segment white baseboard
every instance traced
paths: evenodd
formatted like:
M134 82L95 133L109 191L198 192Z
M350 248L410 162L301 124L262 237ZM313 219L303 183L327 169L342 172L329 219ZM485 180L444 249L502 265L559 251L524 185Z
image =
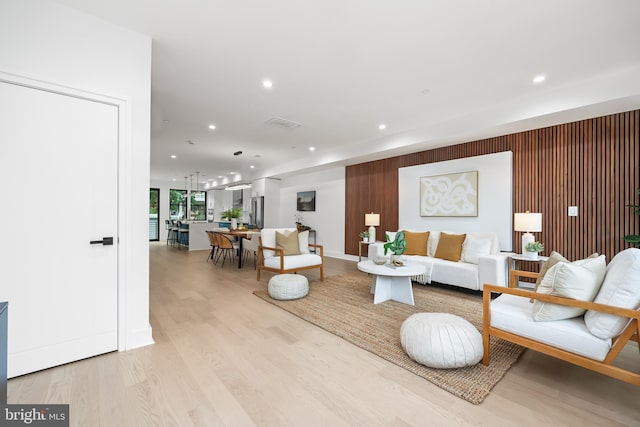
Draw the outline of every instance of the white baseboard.
M154 344L155 342L152 336L152 328L150 324L148 324L147 327L141 328L135 331L131 331L127 337L124 349L119 349L122 351L126 351Z

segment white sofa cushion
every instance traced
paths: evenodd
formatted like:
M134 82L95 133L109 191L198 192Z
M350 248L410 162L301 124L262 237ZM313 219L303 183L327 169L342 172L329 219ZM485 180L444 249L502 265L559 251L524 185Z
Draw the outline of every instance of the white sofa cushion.
M310 266L318 265L322 264L322 259L319 255L313 254L301 254L299 255L294 255L284 256L284 269L286 270ZM264 264L266 267L280 269L280 256L272 256L264 259Z
M536 291L539 293L558 296L585 301L593 301L602 283L606 266L605 255L571 263L559 262L549 269ZM537 321L552 321L571 318L583 315L586 310L581 308L565 306L557 304L535 300L533 306L533 319Z
M640 249L632 248L619 252L607 266L604 280L599 292L593 301L597 303L631 309L638 309L640 305ZM628 322L627 318L600 312L588 310L585 316L585 323L590 332L597 337L605 339L611 338L619 334L624 328Z
M531 315L531 306L529 299L507 294L503 294L491 302L491 318L490 323L493 327L541 342L577 354L600 361L604 360L611 347L611 340L599 338L591 334L585 325L583 317L578 317L555 321L551 323L534 321Z
M470 234L467 235L463 245L461 261L474 264L478 264L478 257L485 255L489 255L491 251L492 242L490 238L482 237L477 237Z

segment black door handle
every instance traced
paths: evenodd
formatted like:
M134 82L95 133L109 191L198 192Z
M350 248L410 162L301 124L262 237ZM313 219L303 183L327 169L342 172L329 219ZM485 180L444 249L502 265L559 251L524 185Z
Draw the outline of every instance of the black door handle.
M113 245L113 237L105 237L101 240L96 240L90 241L90 244L101 244L106 246L107 245Z

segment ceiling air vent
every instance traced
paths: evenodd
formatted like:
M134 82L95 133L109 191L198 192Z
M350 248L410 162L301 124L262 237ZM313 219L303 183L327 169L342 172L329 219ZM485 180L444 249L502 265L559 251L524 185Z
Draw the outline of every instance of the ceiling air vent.
M295 129L301 126L302 126L302 124L288 120L278 117L273 117L264 122L266 123L265 124L286 129Z

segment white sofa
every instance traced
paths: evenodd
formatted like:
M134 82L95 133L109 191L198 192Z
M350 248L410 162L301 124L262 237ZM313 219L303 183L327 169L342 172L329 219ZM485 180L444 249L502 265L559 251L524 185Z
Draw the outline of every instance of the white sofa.
M485 283L508 287L508 255L500 253L499 243L496 233L490 232L477 232L465 233L467 236L463 245L462 258L458 263L434 257L441 232L430 230L429 240L428 238L427 256L415 255L405 255L408 261L421 263L427 266L427 274L411 277L415 281L422 284L434 282L476 290L482 290ZM369 246L368 259L374 259L381 257L385 257L383 243L377 242ZM396 232L387 232L392 240ZM463 234L452 232L443 231L449 234ZM391 256L388 252L386 257Z

